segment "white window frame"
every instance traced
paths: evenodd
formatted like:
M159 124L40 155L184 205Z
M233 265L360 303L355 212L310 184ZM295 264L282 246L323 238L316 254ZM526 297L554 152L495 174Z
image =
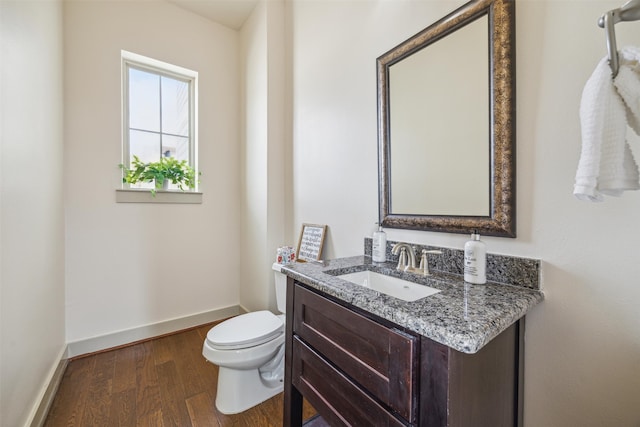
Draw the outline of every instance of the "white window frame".
M123 50L121 54L122 64L122 109L122 164L129 168L130 164L129 125L129 67L184 81L189 82L189 161L189 165L194 168L197 177L199 176L198 165L198 128L197 124L198 110L198 72ZM146 196L144 200L132 200L132 195L117 194L118 202L126 202L147 201ZM198 190L198 184L196 181L196 188L182 192L170 191L176 195L194 193L201 194ZM122 192L141 192L140 189L129 189L129 184L122 183ZM174 197L170 200L180 200ZM147 189L143 193L150 193ZM185 203L194 203L192 200ZM158 198L148 199L154 201ZM158 199L157 202L163 203Z

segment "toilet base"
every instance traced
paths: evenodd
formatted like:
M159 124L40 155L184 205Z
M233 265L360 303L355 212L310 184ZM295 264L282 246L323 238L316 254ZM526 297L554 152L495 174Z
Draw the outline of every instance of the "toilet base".
M270 387L264 384L262 380L258 369L241 370L219 367L217 392L216 401L216 407L221 413L229 415L242 412L265 401L283 391L283 381L274 387Z

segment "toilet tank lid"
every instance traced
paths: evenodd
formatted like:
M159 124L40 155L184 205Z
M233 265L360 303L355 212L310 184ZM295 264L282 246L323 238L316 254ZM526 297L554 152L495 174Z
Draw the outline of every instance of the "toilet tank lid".
M213 327L207 334L207 340L216 347L227 347L252 346L261 344L270 340L281 334L284 330L284 324L280 318L267 310L264 310L240 315L227 320Z

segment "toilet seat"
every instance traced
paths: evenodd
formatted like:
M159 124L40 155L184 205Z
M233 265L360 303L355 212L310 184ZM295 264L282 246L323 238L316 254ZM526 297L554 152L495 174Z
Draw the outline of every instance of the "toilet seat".
M212 328L207 334L207 342L213 348L224 350L232 350L246 348L256 346L272 340L284 332L284 323L280 318L269 311L265 310L243 314L227 320Z

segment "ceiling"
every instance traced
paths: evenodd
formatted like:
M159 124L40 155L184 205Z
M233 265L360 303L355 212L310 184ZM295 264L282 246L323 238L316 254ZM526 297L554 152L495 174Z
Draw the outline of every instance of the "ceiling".
M171 3L235 30L239 30L247 19L257 3L258 0L167 0Z

